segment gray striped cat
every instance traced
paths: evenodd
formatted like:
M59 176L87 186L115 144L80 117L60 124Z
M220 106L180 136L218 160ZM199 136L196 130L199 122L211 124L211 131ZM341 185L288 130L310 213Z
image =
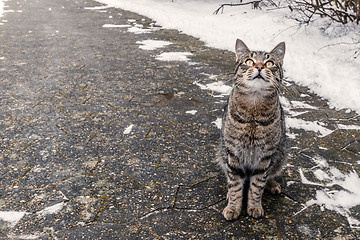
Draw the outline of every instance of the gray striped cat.
M265 186L274 194L281 192L280 184L273 178L279 174L286 157L285 148L285 129L284 114L279 99L279 89L283 75L282 66L285 49L285 43L281 42L269 53L261 51L250 51L243 41L237 39L235 49L237 63L235 73L235 83L224 110L221 135L218 150L218 161L226 176L228 184L228 190L227 197L228 203L222 213L227 220L232 220L239 217L242 206L245 182L249 184L248 190L247 213L251 216L257 218L264 215L261 201Z

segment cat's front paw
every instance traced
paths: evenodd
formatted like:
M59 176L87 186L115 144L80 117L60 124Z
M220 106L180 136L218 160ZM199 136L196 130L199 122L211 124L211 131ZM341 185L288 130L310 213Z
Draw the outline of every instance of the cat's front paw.
M256 218L258 218L264 215L264 211L261 205L260 206L248 207L247 211L249 216Z
M281 192L281 188L280 184L277 183L277 185L270 188L271 193L274 194L280 194Z
M223 214L226 220L234 220L238 218L240 214L240 211L238 211L229 207L227 207L223 210Z
M271 180L267 182L266 188L273 194L280 194L281 192L281 185L277 182L275 180Z

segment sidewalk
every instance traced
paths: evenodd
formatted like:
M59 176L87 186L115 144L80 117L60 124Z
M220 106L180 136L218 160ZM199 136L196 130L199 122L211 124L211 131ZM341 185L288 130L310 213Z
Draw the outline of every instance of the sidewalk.
M319 196L325 192L336 199L340 193L349 198L360 197L350 193L346 183L357 184L360 168L360 148L359 115L350 111L329 109L327 101L288 81L284 101L289 123L289 163L284 170L281 183L284 192L280 195L264 194L265 217L255 220L243 213L238 220L227 222L220 213L226 204L226 181L215 161L215 151L220 131L215 123L221 114L227 96L211 89L212 83L221 81L231 87L234 53L209 48L196 39L173 30L165 30L146 17L118 9L95 7L101 5L93 1L40 0L36 1L5 1L6 12L0 20L6 20L0 27L0 62L0 239L277 239L360 239L360 231L353 223L360 220L360 205L348 208L341 206L329 211L329 205L321 204ZM147 39L167 41L173 43L154 50L141 49ZM176 52L175 57L182 56L184 61L160 61L163 52Z

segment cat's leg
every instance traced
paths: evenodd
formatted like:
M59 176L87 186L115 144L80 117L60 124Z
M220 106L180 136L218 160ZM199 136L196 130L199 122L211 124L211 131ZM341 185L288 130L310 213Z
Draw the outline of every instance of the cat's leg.
M227 197L228 202L226 207L224 208L223 213L225 219L229 220L233 220L238 218L240 214L242 206L243 196L243 191L245 179L245 174L239 165L239 161L230 149L225 146L224 141L221 141L218 150L218 160L224 172L227 179L228 188Z
M280 194L281 192L281 187L279 183L273 178L272 178L268 179L268 180L266 184L266 189L270 191L273 194Z
M248 202L247 211L249 215L255 218L256 218L260 217L264 215L264 211L262 205L262 198L263 192L267 181L266 177L267 178L266 174L257 174L259 175L255 175L250 178L250 185L249 189Z
M240 214L242 206L243 192L244 182L244 178L240 177L240 175L235 174L230 171L227 173L228 189L227 197L228 203L223 212L224 217L228 220L233 220L238 218Z

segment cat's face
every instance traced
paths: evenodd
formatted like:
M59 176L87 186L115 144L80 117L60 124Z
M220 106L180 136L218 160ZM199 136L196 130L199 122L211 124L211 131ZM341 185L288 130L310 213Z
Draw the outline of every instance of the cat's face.
M279 86L282 78L282 64L285 51L285 43L280 43L269 53L261 51L250 51L246 45L242 41L238 39L236 43L236 56L237 60L236 77L237 75L236 81L242 84L251 90L255 91L262 90L268 90L273 88Z

